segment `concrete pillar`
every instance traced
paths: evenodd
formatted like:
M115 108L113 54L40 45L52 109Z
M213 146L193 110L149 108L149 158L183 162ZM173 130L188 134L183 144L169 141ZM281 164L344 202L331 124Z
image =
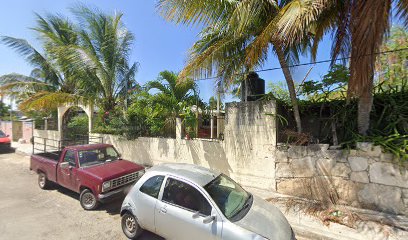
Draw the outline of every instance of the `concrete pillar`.
M63 136L62 125L63 121L63 117L68 108L64 106L60 106L62 107L58 107L58 132L60 133L59 136L60 139L57 140L62 140Z
M182 139L182 119L178 117L176 119L176 139Z
M221 129L220 116L219 112L218 112L216 117L217 127L216 138L220 138L219 137L221 133Z
M48 119L46 118L44 118L44 130L48 130Z
M214 116L211 116L210 123L210 138L213 139L214 137L214 128L213 130L214 126Z

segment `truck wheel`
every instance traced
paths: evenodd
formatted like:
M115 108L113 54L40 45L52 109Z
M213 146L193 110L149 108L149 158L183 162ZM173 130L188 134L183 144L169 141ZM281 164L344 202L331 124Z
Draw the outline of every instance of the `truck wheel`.
M88 189L84 189L80 194L80 203L82 207L86 210L92 210L96 209L99 205L99 203L93 193Z
M124 234L130 239L137 239L141 234L143 230L139 225L137 222L136 218L130 213L128 212L126 212L122 217L121 223Z
M47 189L49 187L50 183L47 178L45 174L41 172L41 173L38 174L38 184L41 189Z

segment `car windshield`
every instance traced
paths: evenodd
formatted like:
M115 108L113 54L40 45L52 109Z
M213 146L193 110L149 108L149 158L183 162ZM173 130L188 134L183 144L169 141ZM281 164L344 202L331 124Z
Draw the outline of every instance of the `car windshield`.
M79 151L79 162L81 167L83 167L102 164L109 162L114 161L119 159L119 155L116 150L112 147L105 147L107 148L95 149L91 150Z
M247 192L239 185L231 179L222 174L215 179L204 187L209 194L227 219L231 220L244 209L248 206L247 204L252 196Z
M2 131L0 129L0 138L5 137L6 137L6 134Z

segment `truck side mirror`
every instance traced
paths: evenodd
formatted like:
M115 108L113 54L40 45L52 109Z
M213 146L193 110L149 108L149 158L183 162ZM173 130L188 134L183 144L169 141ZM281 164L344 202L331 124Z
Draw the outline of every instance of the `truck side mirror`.
M62 162L64 163L60 163L60 168L63 169L68 169L69 167L69 162Z

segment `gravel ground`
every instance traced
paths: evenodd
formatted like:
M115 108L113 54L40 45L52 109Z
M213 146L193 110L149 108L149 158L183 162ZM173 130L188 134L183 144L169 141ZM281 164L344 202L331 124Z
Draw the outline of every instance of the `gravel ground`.
M100 240L109 239L126 239L121 229L119 213L122 199L102 206L97 211L86 211L82 209L78 200L79 196L78 194L57 186L49 190L41 190L37 184L37 175L29 170L29 157L13 153L4 153L0 155L0 240L21 239L31 239L35 240L40 239L96 239ZM141 238L144 240L159 240L161 238L151 233L145 232Z

